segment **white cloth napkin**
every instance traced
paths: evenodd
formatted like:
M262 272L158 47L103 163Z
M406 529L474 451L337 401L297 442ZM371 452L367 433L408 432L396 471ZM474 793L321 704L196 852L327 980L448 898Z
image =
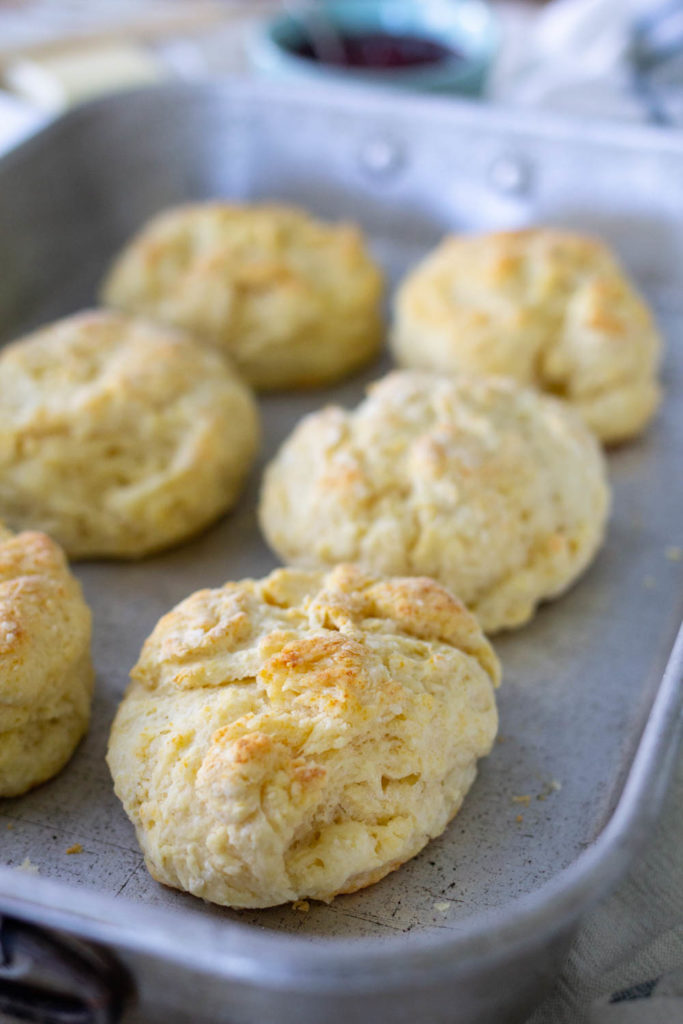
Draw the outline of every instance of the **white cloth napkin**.
M540 11L520 3L500 4L497 8L503 20L504 44L490 83L489 95L493 100L516 105L540 107L567 114L625 120L646 120L650 114L645 98L635 87L630 52L634 24L644 17L650 18L672 6L672 0L554 0ZM682 66L674 80L663 86L663 102L672 105L672 121L683 108L683 70Z
M38 129L47 119L44 113L4 92L0 91L0 155L12 148L29 135Z
M683 749L661 818L644 852L628 877L610 897L589 915L580 929L562 973L552 994L530 1018L527 1024L683 1024Z

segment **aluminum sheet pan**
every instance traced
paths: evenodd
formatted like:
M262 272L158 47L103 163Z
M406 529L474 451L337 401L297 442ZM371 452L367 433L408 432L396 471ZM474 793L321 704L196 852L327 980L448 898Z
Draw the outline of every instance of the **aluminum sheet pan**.
M664 372L666 396L662 411L647 435L608 456L615 503L606 544L592 568L565 597L543 607L529 627L494 639L505 670L500 696L501 734L461 811L445 833L408 864L372 888L299 913L288 907L259 912L222 910L160 886L147 875L131 827L113 794L104 756L110 723L142 643L160 615L195 589L269 572L277 563L259 536L255 515L260 469L302 415L328 402L356 403L368 382L389 367L388 358L332 390L262 398L265 438L260 463L236 511L193 542L137 564L81 564L76 569L94 613L97 686L90 734L60 776L21 798L0 803L0 863L13 867L34 865L38 876L0 870L0 906L17 907L51 923L98 922L97 937L130 922L128 942L145 941L183 959L169 936L180 919L169 918L167 932L147 908L170 908L207 940L203 962L208 970L241 944L267 959L282 944L257 946L264 932L356 942L296 946L295 964L354 964L354 956L398 937L435 944L493 932L513 936L526 906L538 916L587 869L586 850L602 837L590 869L603 887L628 863L624 852L647 826L655 800L653 756L662 760L678 709L673 678L662 696L661 682L683 611L683 149L681 141L643 129L576 128L453 103L331 91L319 96L241 83L208 87L173 87L100 101L73 112L0 162L0 301L2 340L95 301L95 286L116 249L145 218L166 205L197 197L293 200L328 218L351 217L360 221L393 282L446 231L488 229L543 222L594 231L613 244L653 304L668 343ZM639 776L632 767L658 692L660 705ZM606 840L617 806L622 817L618 841ZM590 885L581 890L581 907L596 894ZM83 853L66 853L77 842Z

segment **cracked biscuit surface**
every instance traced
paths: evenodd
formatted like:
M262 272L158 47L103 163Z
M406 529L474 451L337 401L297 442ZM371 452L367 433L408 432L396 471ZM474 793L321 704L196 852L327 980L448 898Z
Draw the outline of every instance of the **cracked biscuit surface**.
M337 380L370 361L379 349L382 333L381 311L382 275L368 253L361 232L352 225L323 223L298 208L268 204L240 206L219 201L180 206L160 213L141 229L116 260L101 290L105 304L186 329L228 353L246 379L256 388L266 390L317 386Z
M69 759L88 726L93 679L90 651L91 616L78 583L71 573L62 551L52 540L42 533L26 532L15 535L0 525L0 797L16 796L56 774Z
M506 378L446 377L415 371L396 371L371 386L367 397L353 412L331 406L303 418L265 471L260 508L261 525L271 546L286 562L312 568L353 560L387 575L430 575L457 594L479 618L486 632L527 622L540 600L558 595L587 567L602 541L609 501L604 458L594 437L567 404L519 387Z
M559 230L533 229L474 236L450 236L405 278L397 293L391 345L398 362L407 367L455 373L461 371L508 376L521 383L561 397L573 404L590 428L605 442L617 442L632 437L643 429L659 405L660 391L657 376L662 341L647 306L606 245L595 239Z
M247 580L195 593L160 620L145 644L111 731L108 759L116 791L135 827L150 873L160 881L217 903L237 907L264 907L304 898L326 899L370 885L417 853L456 813L475 776L477 759L490 751L498 724L493 688L499 683L499 662L475 620L459 601L430 579L376 578L352 566L339 566L329 573L282 569L261 580Z
M221 356L177 332L117 313L90 310L52 324L4 348L0 354L0 513L11 528L39 528L59 541L71 557L137 557L171 546L201 529L233 505L239 495L257 444L258 416L251 393Z

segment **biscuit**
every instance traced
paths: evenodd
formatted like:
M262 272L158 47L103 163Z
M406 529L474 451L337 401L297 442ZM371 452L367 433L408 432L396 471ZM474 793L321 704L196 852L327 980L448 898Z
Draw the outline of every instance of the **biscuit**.
M659 405L660 391L657 379L661 340L649 309L608 248L597 240L558 230L533 229L495 234L449 237L403 281L396 295L391 345L397 361L408 368L501 375L568 400L603 442L618 442L633 436L643 429Z
M354 226L326 224L293 207L270 205L238 206L218 201L173 208L152 219L120 254L103 285L103 303L183 328L230 354L244 377L258 389L266 390L317 386L339 379L372 359L379 349L382 333L380 310L383 278L365 248L361 233Z
M27 532L14 535L0 526L0 797L16 796L56 774L68 761L88 726L93 679L90 654L91 616L78 583L70 572L62 551L52 540L42 533Z
M539 601L562 593L590 562L602 539L609 502L603 455L595 438L567 405L502 378L448 377L416 371L395 371L370 388L368 397L353 412L330 406L303 419L265 471L260 510L261 526L270 545L286 562L311 568L352 560L389 575L429 575L459 595L488 631L521 625L531 617Z
M37 528L55 537L71 557L137 557L175 544L208 524L236 502L256 446L258 427L254 400L223 357L175 331L116 313L95 310L61 320L5 348L0 354L0 513L12 528Z
M194 594L161 619L145 644L111 731L108 759L117 794L133 823L150 872L159 881L214 902L235 907L264 907L304 898L326 900L373 883L415 854L454 817L475 777L477 759L489 752L498 726L493 687L499 683L499 664L491 647L464 606L431 579L377 579L352 566L339 566L328 574L281 569L262 580L247 580Z

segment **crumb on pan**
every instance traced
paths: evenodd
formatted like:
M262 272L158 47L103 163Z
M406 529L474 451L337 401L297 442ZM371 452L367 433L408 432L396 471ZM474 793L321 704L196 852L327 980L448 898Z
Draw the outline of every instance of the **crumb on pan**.
M543 801L549 797L554 792L560 791L562 787L561 783L555 779L551 779L537 795L536 798L539 801Z
M76 843L68 847L65 851L67 855L79 854L83 852L83 848L80 843Z

